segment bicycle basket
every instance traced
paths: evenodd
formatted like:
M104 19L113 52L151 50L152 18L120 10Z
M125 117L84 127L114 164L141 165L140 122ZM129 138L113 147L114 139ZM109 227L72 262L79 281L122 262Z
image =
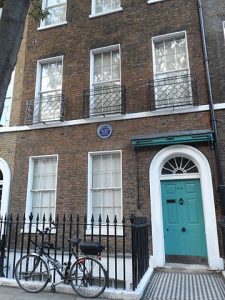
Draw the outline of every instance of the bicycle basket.
M99 242L81 242L80 245L80 250L86 255L97 255L102 252L105 248L106 247L102 246Z

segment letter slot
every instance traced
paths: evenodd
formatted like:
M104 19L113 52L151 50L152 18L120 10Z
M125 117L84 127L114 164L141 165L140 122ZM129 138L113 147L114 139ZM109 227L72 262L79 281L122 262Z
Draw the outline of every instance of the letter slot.
M175 200L170 199L166 201L168 203L166 204L171 204L176 203L176 200Z

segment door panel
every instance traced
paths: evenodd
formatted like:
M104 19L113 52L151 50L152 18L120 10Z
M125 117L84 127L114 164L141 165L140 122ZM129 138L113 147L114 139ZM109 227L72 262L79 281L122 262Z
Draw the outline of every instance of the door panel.
M206 243L203 212L201 194L200 183L199 179L186 180L177 180L163 181L161 182L162 196L163 221L164 227L165 249L165 255L177 255L198 256L207 257Z

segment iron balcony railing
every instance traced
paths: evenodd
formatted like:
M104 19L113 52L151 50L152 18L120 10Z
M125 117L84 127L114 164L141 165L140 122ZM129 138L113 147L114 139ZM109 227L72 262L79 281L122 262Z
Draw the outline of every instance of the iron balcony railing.
M126 114L126 88L123 84L123 86L113 85L115 86L96 87L91 90L87 90L83 91L83 117L86 118L93 116L105 115L118 114Z
M161 79L157 79L149 81L150 103L150 110L155 110L159 109L170 108L174 109L178 107L185 106L189 106L198 105L199 93L197 76L187 75L181 75L179 76L169 77Z
M44 123L54 121L63 121L64 119L64 114L65 96L61 94L57 94L55 95L51 95L40 97L34 98L36 99L27 100L26 104L25 123L26 125L30 125L40 123Z

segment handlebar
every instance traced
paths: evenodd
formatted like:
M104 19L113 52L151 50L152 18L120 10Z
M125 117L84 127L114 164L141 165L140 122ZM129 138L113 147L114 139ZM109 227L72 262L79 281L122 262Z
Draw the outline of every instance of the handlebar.
M51 222L50 225L51 225L52 223L53 227L47 227L43 230L41 230L37 228L37 233L43 236L49 233L51 230L56 229L57 229L57 224L55 222Z

